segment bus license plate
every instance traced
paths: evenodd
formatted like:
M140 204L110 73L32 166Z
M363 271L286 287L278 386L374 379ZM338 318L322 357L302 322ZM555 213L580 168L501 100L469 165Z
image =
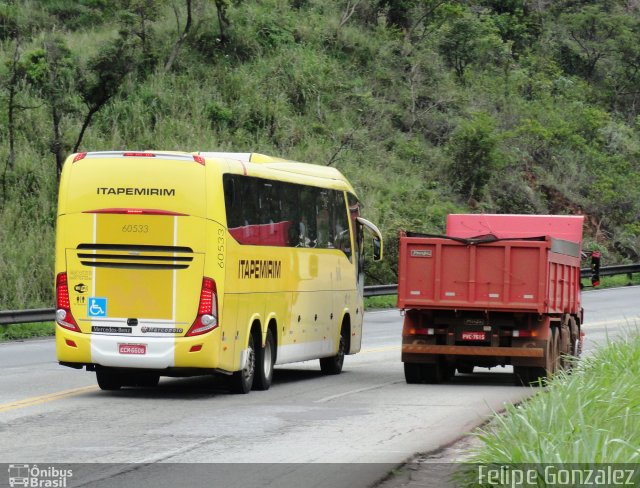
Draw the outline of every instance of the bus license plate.
M485 339L485 333L483 332L468 331L466 332L462 332L462 340L477 341L484 341Z
M140 355L145 355L147 350L147 344L119 344L119 354Z

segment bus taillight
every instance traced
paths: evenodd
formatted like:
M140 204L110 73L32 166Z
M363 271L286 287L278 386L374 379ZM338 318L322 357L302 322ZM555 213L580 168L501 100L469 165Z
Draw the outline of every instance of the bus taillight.
M81 332L71 312L67 277L67 272L57 274L56 285L56 296L57 300L56 321L59 325L67 329L72 330L77 332Z
M202 334L214 329L218 326L217 315L218 315L217 304L217 291L215 282L212 278L203 278L199 304L198 315L196 319L187 334L187 336L194 336Z

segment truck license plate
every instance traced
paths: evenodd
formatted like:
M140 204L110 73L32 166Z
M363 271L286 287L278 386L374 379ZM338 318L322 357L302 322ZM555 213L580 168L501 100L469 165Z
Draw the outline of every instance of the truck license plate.
M146 355L147 345L145 344L119 344L119 354L141 355Z
M468 331L466 332L462 332L462 340L477 341L484 341L485 339L485 333L483 332Z

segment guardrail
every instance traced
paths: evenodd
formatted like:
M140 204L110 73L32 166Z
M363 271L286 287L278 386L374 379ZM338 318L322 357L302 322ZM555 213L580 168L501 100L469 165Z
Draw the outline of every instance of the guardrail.
M40 309L9 311L0 311L0 325L5 325L25 323L47 322L55 320L55 308L42 308ZM609 276L623 274L631 274L640 272L640 264L630 264L628 265L613 265L600 268L600 276ZM393 295L397 293L397 284L392 284L388 285L379 285L365 286L364 293L364 297ZM589 278L593 271L589 268L582 268L580 274L581 278Z

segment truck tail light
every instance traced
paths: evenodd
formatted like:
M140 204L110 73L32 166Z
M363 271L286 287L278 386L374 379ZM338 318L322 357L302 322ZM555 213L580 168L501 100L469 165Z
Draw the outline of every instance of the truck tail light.
M403 330L403 334L404 336L427 335L434 335L435 333L435 329L433 328L422 328L408 327Z
M195 336L203 334L212 330L218 326L218 318L217 291L215 281L210 278L204 277L202 283L198 313L196 319L186 335L189 336Z
M62 327L77 332L81 332L70 310L70 302L68 286L67 273L63 272L58 274L56 280L56 301L57 305L56 316L56 322Z
M523 337L525 338L530 337L534 337L537 335L536 331L526 329L524 330L513 330L512 335L514 337Z

